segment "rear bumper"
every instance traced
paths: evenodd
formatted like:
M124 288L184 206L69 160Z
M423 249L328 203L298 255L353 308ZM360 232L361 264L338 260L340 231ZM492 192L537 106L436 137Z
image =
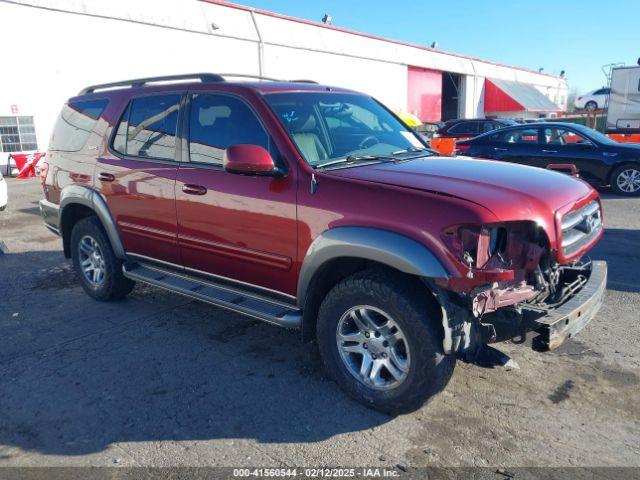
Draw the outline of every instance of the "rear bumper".
M59 205L52 203L47 200L43 199L39 201L39 205L40 213L45 223L45 226L58 235L60 234L59 227Z
M592 261L591 274L586 284L573 298L558 308L535 320L535 330L540 335L533 339L533 345L536 350L552 350L560 346L563 342L579 333L597 314L602 304L607 280L607 264L603 261Z

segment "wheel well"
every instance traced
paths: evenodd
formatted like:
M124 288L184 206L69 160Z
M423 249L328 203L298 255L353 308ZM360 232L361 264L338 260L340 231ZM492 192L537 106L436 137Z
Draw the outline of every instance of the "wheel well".
M640 162L636 161L625 161L620 163L613 166L610 171L608 181L609 185L612 185L614 180L613 176L616 170L617 170L622 167L633 166L637 168L640 168Z
M75 224L80 220L87 217L96 215L95 213L91 208L81 204L71 204L66 206L62 212L60 224L60 232L62 237L63 243L64 254L66 258L70 258L71 255L70 244L71 233Z
M341 281L357 272L367 269L376 268L405 276L420 281L421 286L424 287L426 295L432 295L428 286L424 283L416 276L407 274L382 263L366 259L349 257L338 257L330 260L324 263L313 276L305 300L303 313L302 332L304 342L315 340L317 319L318 313L322 302L331 289ZM433 296L434 304L438 303Z

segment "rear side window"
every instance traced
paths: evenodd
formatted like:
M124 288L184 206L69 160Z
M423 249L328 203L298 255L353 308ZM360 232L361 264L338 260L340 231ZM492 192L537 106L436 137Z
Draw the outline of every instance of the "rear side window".
M478 133L478 122L462 122L455 125L448 130L452 133L467 134L474 134L474 135Z
M49 150L60 151L79 151L84 147L97 122L108 103L107 99L94 100L77 102L72 102L65 104L59 117L55 125L49 146Z
M232 96L209 94L195 94L192 99L190 111L189 141L190 161L197 162L222 165L224 152L229 146L240 144L249 144L261 146L275 155L268 135L252 110L241 100Z
M127 107L118 126L113 142L113 148L118 152L125 155L152 159L175 160L176 133L181 96L177 94L168 94L134 98Z
M495 136L498 140L503 143L522 144L534 144L538 143L538 129L520 129L516 130L512 130L500 133Z

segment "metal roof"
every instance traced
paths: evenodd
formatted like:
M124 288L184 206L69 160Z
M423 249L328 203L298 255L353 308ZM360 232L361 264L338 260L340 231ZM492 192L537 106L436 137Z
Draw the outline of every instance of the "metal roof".
M518 82L492 78L489 79L492 83L524 108L525 111L558 111L562 109L549 99L535 87L529 84Z

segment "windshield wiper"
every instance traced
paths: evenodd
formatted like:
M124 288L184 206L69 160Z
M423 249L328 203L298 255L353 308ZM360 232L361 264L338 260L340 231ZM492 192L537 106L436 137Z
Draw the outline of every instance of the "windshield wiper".
M435 151L429 148L425 147L410 147L406 149L393 152L392 155L398 155L412 153L427 153L432 155L436 153ZM412 157L415 158L419 158L417 157Z
M387 155L350 155L345 158L339 159L334 160L316 165L315 168L322 168L334 165L341 164L345 164L356 163L360 161L377 161L381 160L386 161L394 161L397 159L395 157Z

